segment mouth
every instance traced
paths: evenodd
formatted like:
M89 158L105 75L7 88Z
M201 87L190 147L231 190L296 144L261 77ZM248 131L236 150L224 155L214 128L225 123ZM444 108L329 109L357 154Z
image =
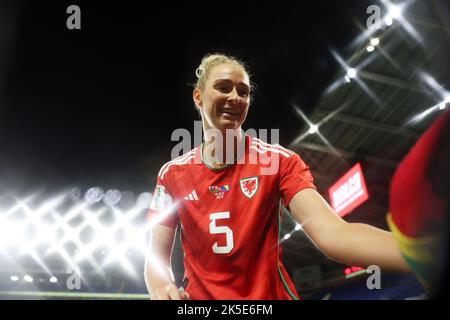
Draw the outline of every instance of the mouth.
M219 113L224 116L228 118L235 118L239 116L239 112L229 109L224 109Z

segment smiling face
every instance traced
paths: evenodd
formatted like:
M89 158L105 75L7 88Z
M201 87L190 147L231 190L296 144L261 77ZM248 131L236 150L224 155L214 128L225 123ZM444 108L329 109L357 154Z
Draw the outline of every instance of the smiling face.
M202 115L203 125L205 130L212 128L217 129L224 133L226 129L239 129L246 118L250 101L250 87L249 78L246 72L238 65L231 63L225 63L214 66L209 72L202 90L199 88L194 89L193 96L195 104L199 108Z

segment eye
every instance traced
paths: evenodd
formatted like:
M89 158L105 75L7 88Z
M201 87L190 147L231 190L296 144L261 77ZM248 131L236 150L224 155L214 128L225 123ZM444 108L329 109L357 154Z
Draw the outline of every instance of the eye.
M225 83L219 83L215 85L214 88L219 91L224 93L228 93L232 91L232 86Z
M239 97L240 96L246 98L249 96L249 91L245 89L240 89L242 90L238 90Z

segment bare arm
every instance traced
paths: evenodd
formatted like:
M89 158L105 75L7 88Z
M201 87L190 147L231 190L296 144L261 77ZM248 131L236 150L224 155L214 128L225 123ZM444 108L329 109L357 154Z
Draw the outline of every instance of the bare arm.
M307 234L311 239L329 258L351 265L366 267L370 265L378 265L383 271L393 271L410 272L410 269L402 257L393 237L391 233L366 224L358 223L348 223L339 217L318 192L313 189L304 189L296 194L292 199L289 206L294 217L300 223Z
M174 241L175 229L166 226L158 225L152 229L150 240L150 246L146 260L144 273L146 285L152 299L173 300L188 299L188 294L183 292L179 292L174 282L174 278L171 269L170 259Z

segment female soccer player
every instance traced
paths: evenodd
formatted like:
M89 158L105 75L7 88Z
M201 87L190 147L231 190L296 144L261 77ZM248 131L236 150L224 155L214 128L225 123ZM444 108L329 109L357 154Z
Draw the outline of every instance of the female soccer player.
M269 144L244 134L241 127L246 118L250 103L251 85L249 75L243 63L234 58L219 54L204 56L196 73L198 79L193 92L193 100L201 116L205 140L202 145L163 165L159 173L149 216L154 225L151 234L149 254L145 266L146 284L153 299L300 299L281 261L279 237L281 206L288 207L295 218L318 248L330 258L350 265L367 266L376 264L384 271L410 271L400 254L391 233L365 224L346 222L339 217L316 190L308 167L296 153L278 145ZM184 255L184 292L175 286L170 266L170 258L177 224L181 226L181 238ZM275 161L277 170L263 170L269 168Z

